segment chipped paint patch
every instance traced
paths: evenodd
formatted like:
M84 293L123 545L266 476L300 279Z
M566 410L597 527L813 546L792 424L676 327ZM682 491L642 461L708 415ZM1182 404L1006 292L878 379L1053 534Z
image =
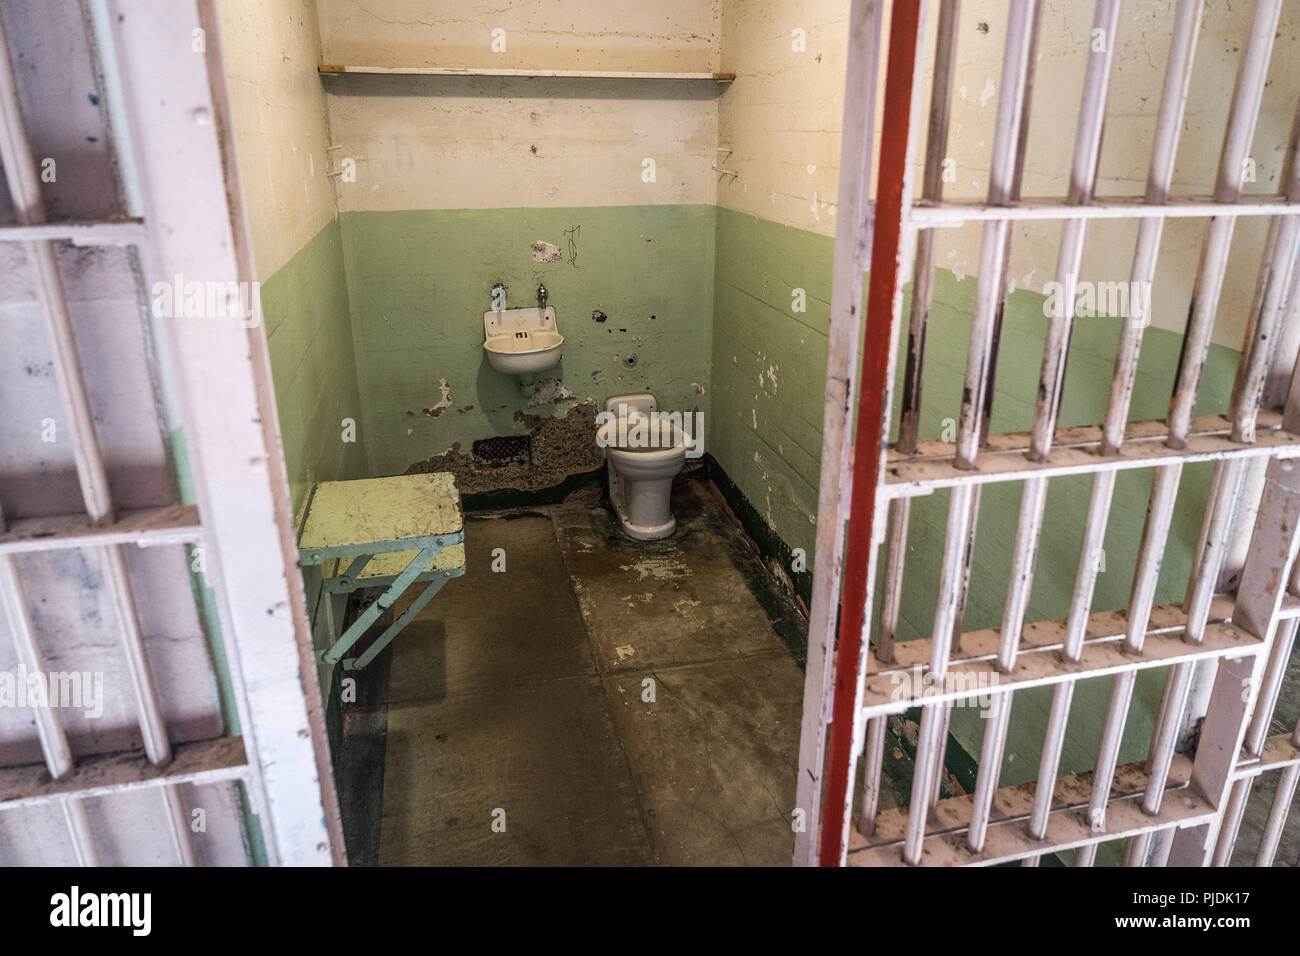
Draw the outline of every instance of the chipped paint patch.
M532 244L531 250L534 261L543 263L548 262L558 262L562 261L563 257L561 250L558 246L549 242L538 240Z
M434 405L423 409L423 413L427 416L435 418L439 417L451 406L450 389L447 378L440 378L439 383L440 389L442 393L442 398Z
M533 388L533 392L527 407L534 408L543 405L575 400L575 395L560 380L553 378L543 378L536 382Z
M619 661L625 660L634 656L635 650L632 645L619 645L615 649Z

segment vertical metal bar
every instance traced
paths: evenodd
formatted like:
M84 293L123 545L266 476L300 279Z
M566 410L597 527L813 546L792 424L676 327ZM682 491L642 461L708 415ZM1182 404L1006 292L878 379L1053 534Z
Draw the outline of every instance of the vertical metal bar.
M1153 205L1165 203L1171 185L1178 143L1187 101L1196 44L1203 8L1203 0L1180 0L1176 10L1144 201ZM1151 318L1149 314L1132 316L1123 324L1103 434L1103 454L1115 454L1122 444L1137 370L1143 333ZM1140 220L1132 276L1138 289L1151 288L1164 224L1163 217L1145 217Z
M917 244L906 356L902 389L900 395L901 412L897 448L904 453L915 453L920 413L926 329L933 299L935 230L923 230L917 238ZM921 194L924 200L941 201L943 192L943 162L946 156L961 0L942 0L939 15L928 127L925 164ZM890 502L888 559L877 653L882 662L891 660L898 627L911 500L903 496Z
M1202 251L1200 267L1184 337L1177 382L1169 414L1170 446L1176 448L1185 447L1219 300L1229 248L1236 221L1236 215L1226 213L1212 219ZM1256 0L1254 14L1238 69L1228 126L1222 149L1214 195L1217 202L1232 203L1238 200L1243 182L1244 166L1254 134L1281 7L1281 0Z
M1062 397L1074 316L1075 290L1082 264L1087 222L1083 219L1068 219L1063 224L1056 279L1062 285L1057 307L1049 321L1031 440L1030 459L1045 461L1052 445ZM1094 192L1110 73L1117 41L1117 27L1120 8L1118 0L1098 0L1095 9L1092 36L1101 30L1102 50L1090 52L1085 72L1083 96L1079 112L1068 200L1073 206L1089 202Z
M991 373L996 350L995 334L1006 291L1006 257L1009 249L1010 225L1005 219L985 223L975 308L957 438L957 461L960 467L973 468L983 432L987 392L993 388ZM1015 0L1010 6L1002 64L992 156L989 160L988 203L995 207L1011 202L1017 188L1018 169L1023 169L1023 127L1039 5L1033 0ZM947 669L950 638L959 631L969 580L974 531L979 515L979 488L959 484L949 495L948 522L933 631L932 670L939 679ZM919 736L904 857L911 864L919 863L929 800L936 791L944 732L949 720L945 709L922 708L922 731ZM991 724L1001 720L1011 701L999 694L991 702ZM996 781L996 773L983 775Z
M1265 642L1260 651L1240 658L1225 658L1220 661L1192 769L1191 787L1213 806L1223 811L1218 825L1181 829L1174 837L1170 860L1176 865L1202 865L1230 851L1236 824L1229 815L1244 798L1233 785L1236 766L1262 682L1263 656L1269 654L1275 641L1279 610L1300 542L1300 469L1290 460L1271 461L1256 522L1252 548L1243 572L1232 614L1233 623Z
M872 569L884 529L875 524L888 435L893 353L902 306L903 278L913 250L908 220L912 198L912 167L923 75L916 67L926 0L910 0L893 6L882 127L892 134L882 142L866 318L867 344L864 349L853 460L853 471L831 724L820 859L822 866L841 864L847 845L849 808L848 789L857 763L857 716L865 672L865 654Z
M866 751L864 757L866 768L863 798L859 821L859 832L864 836L868 837L873 833L880 804L881 780L888 717L880 716L871 719L868 723Z
M1231 404L1232 436L1234 441L1252 443L1255 439L1255 423L1281 336L1279 332L1293 282L1297 256L1300 252L1300 216L1281 216L1273 218L1263 256L1238 367ZM1296 141L1300 136L1300 110L1292 123L1284 169L1286 173L1281 190L1292 203L1300 199L1300 153Z
M993 348L992 340L997 313L1005 291L1003 277L1009 225L1008 220L991 220L984 225L977 291L959 425L957 460L961 467L974 468L981 436L985 393L988 387L987 375ZM1009 11L989 174L988 204L1005 206L1012 196L1027 78L1031 65L1030 46L1038 3L1034 0L1012 0Z
M902 453L911 454L916 451L921 402L926 329L933 298L935 230L923 230L918 237L908 336L908 347L900 396L901 413L897 446ZM922 200L940 202L943 194L943 162L947 154L961 0L942 0L940 5L927 136L925 165L921 193Z
M29 674L45 674L46 668L14 559L8 554L0 556L0 601L9 629L22 678ZM38 700L32 703L33 717L45 762L51 777L57 779L70 772L74 762L66 733L54 709ZM64 799L59 801L79 864L85 866L98 866L98 855L83 801L76 799ZM5 527L4 515L0 510L0 533Z
M1039 385L1029 456L1030 460L1046 461L1053 443L1063 389L1074 316L1075 290L1081 268L1086 234L1086 219L1069 219L1064 224L1057 265L1058 306L1050 320ZM1110 73L1117 40L1119 5L1115 0L1097 0L1093 29L1104 37L1103 50L1091 52L1087 60L1082 98L1079 110L1068 200L1074 205L1088 202L1094 192ZM1034 478L1025 481L1008 600L1008 611L1023 615L1032 578L1047 491L1046 479ZM1041 839L1046 830L1073 690L1059 684L1054 690L1053 703L1042 755L1030 828L1031 835ZM1066 645L1066 659L1077 660L1082 648Z
M96 435L65 295L52 241L24 242L24 248L33 273L36 296L53 353L56 383L71 424L76 469L88 516L94 524L112 523L113 513L106 471ZM170 747L143 644L123 557L119 545L95 549L101 558L121 628L121 641L132 682L140 728L150 762L161 763L170 759ZM46 221L31 148L23 122L17 84L9 52L4 25L0 21L0 161L4 165L9 192L20 224L30 225ZM172 826L173 836L178 845L189 842L189 829ZM82 821L72 819L76 831Z
M1153 831L1145 831L1130 838L1126 850L1124 862L1124 867L1144 867L1151 852Z
M832 662L840 592L852 450L849 431L859 384L855 366L860 338L862 283L871 244L869 188L883 3L879 0L853 0L850 10L837 224L819 488L819 520L817 529L796 800L796 808L804 814L804 827L796 831L795 865L818 864L826 731L830 718Z
M1279 625L1274 636L1265 667L1253 714L1244 741L1244 748L1251 754L1259 756L1264 747L1280 693L1300 628L1300 619L1292 618Z
M1253 787L1254 776L1247 776L1235 780L1232 785L1226 808L1223 813L1213 856L1210 865L1220 867L1229 866L1246 806Z
M1300 764L1293 764L1285 769L1279 779L1273 802L1271 806L1255 861L1257 867L1271 867L1275 857L1292 801L1297 791L1297 785L1300 781Z
M1216 201L1233 202L1239 196L1244 158L1256 118L1278 10L1257 5L1248 48L1242 59L1216 185ZM1205 349L1198 346L1191 326L1204 327L1207 338L1221 288L1234 217L1213 219L1201 263L1170 425L1170 445L1184 448L1195 394ZM1243 473L1238 461L1223 461L1217 472L1185 607L1188 617L1187 640L1200 641L1209 606L1229 541L1228 532ZM1180 464L1157 469L1129 605L1126 649L1139 653L1148 625L1182 471ZM1127 673L1115 677L1088 810L1093 827L1104 828L1104 816L1136 675ZM1151 775L1143 803L1148 812L1158 812L1178 729L1177 713L1181 712L1191 671L1185 664L1172 669L1153 741ZM1118 356L1104 444L1118 450L1135 372L1141 328L1128 321ZM1190 46L1175 55L1180 40L1190 41L1199 12L1179 10L1181 30L1173 43L1165 91L1166 101L1176 83L1182 87L1175 105L1163 104L1161 117L1181 115L1192 58ZM1148 183L1148 196L1164 200L1177 131L1160 130ZM1159 234L1146 224L1157 219L1144 221L1135 260L1135 273L1145 266L1148 280L1152 279ZM1186 363L1189 342L1193 345L1191 367ZM1182 69L1180 84L1174 72L1176 66ZM1187 378L1193 365L1196 377Z

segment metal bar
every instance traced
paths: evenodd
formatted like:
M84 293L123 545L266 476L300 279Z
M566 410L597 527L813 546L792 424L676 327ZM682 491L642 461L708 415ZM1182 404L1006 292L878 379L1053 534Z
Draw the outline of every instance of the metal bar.
M993 683L1003 692L1116 674L1122 671L1167 667L1180 662L1255 654L1264 649L1265 641L1231 622L1211 623L1201 643L1186 642L1182 627L1161 627L1148 633L1141 656L1131 655L1122 639L1125 620L1119 613L1107 612L1091 616L1105 634L1119 625L1120 634L1086 640L1077 662L1063 656L1066 621L1040 622L1032 626L1038 633L1026 632L1026 645L1021 651L1014 673L1000 670L997 661L997 630L967 632L970 648L955 656L947 668L947 681L932 675L915 655L935 643L929 639L906 642L907 657L887 666L871 656L867 665L873 668L864 685L863 710L868 716L901 713L914 706L956 702L985 694ZM899 694L899 683L904 682L910 693Z
M1038 462L1047 462L1052 448L1064 385L1074 314L1075 288L1082 265L1087 221L1073 218L1064 224L1057 266L1057 280L1063 290L1049 322L1028 457ZM1119 4L1110 0L1097 0L1092 35L1101 30L1102 48L1088 56L1076 134L1074 155L1068 198L1072 204L1083 205L1094 193L1110 73L1117 41ZM1065 682L1055 687L1039 767L1029 834L1042 839L1046 831L1073 694L1073 685ZM1046 497L1046 479L1035 477L1025 481L1013 573L1025 567L1024 576L1031 581ZM1075 630L1066 643L1065 660L1076 663L1082 651L1082 635ZM1084 619L1087 610L1076 605L1072 609L1076 621ZM1018 602L1028 602L1027 584L1019 584L1026 593L1016 596ZM1082 854L1083 865L1091 865L1091 850ZM1104 521L1100 533L1104 537Z
M1243 796L1233 784L1250 717L1260 691L1264 662L1261 654L1241 659L1226 659L1219 661L1193 768L1192 787L1224 813L1221 825L1180 831L1174 838L1170 859L1176 865L1202 865L1230 851L1236 825L1228 813ZM1300 541L1296 526L1300 519L1300 471L1290 461L1275 461L1270 464L1256 521L1252 548L1244 567L1233 611L1233 624L1262 641L1264 652L1271 652L1285 590ZM1216 626L1206 630L1206 641Z
M925 0L912 0L893 5L884 101L883 128L896 133L882 141L865 328L866 339L859 392L841 606L821 838L820 864L840 865L848 842L847 791L856 757L855 720L866 645L862 635L868 622L867 595L877 533L873 528L887 436L894 316L901 311L903 266L908 256L905 211L910 205L913 128L921 86L915 66L924 15Z
M1045 840L1037 840L1026 831L1025 822L1031 816L1035 789L1033 783L999 789L995 802L997 817L989 826L986 846L982 852L972 852L963 836L970 813L971 799L968 795L943 799L931 814L923 849L927 865L991 865L1017 860L1034 861L1043 852L1057 852L1152 832L1171 825L1191 826L1213 820L1216 814L1212 805L1187 784L1192 762L1182 757L1175 765L1171 786L1160 817L1153 818L1141 812L1140 803L1147 781L1141 763L1126 765L1117 772L1114 796L1106 810L1113 827L1106 834L1093 833L1083 811L1087 806L1092 785L1089 772L1060 778L1057 805L1052 808ZM855 834L847 862L854 866L905 866L901 850L905 844L909 813L904 807L880 812L876 830L869 839Z
M67 221L43 222L15 225L0 225L0 242L38 242L69 241L78 246L97 245L142 245L148 234L141 219L125 219L104 221Z
M25 241L24 249L33 272L36 296L53 352L56 383L70 423L76 469L88 515L94 525L112 524L114 519L106 471L95 433L87 391L81 373L81 365L53 243L48 240ZM170 745L139 628L125 564L119 545L111 544L94 549L100 556L121 628L121 640L137 708L137 717L148 755L156 764L170 759ZM16 79L10 58L4 25L0 22L0 160L4 165L10 195L19 224L30 226L47 222L30 144L24 126ZM177 829L174 818L169 814L173 838L178 847L189 842L188 827ZM192 859L192 853L180 853L182 863Z
M133 544L144 547L196 543L202 541L203 531L198 521L197 508L185 505L169 505L164 507L121 512L113 525L93 526L85 514L22 519L13 522L5 532L0 534L0 554L11 555L46 551L92 548L110 544Z
M866 769L863 797L858 826L859 832L866 836L871 835L879 808L881 788L881 779L887 723L887 718L882 716L868 721L866 750L864 757Z
M1151 423L1135 423L1129 430L1131 436L1122 453L1105 457L1097 453L1101 431L1095 426L1062 430L1058 435L1073 439L1056 445L1047 462L1032 462L1025 456L1024 433L997 436L999 443L982 452L976 460L974 472L966 469L951 455L931 455L936 443L923 443L924 456L907 457L891 456L888 462L886 487L881 492L890 498L929 494L938 489L1023 480L1033 477L1047 478L1142 468L1176 466L1198 462L1254 458L1300 458L1300 434L1272 427L1260 432L1254 444L1233 443L1228 432L1228 420L1221 416L1206 416L1179 450L1170 449L1160 436L1145 434ZM1277 420L1277 415L1260 411L1260 421Z
M45 674L46 670L13 557L0 554L0 599L13 641L22 679L32 673ZM73 759L65 731L54 710L46 704L38 701L31 706L48 776L54 779L66 777L73 768ZM61 799L59 803L68 828L75 855L82 866L98 866L98 854L84 805L76 799ZM0 529L4 517L0 514Z
M986 224L982 239L981 262L961 406L955 461L958 468L969 469L976 458L986 422L996 358L998 332L1006 286L1005 278L1010 232L1003 221ZM1013 200L1018 190L1018 171L1023 168L1026 98L1033 61L1032 51L1039 6L1034 0L1018 0L1010 6L991 159L988 203L1002 204ZM960 628L967 595L979 505L978 490L967 486L952 490L935 618L931 671L936 678L944 676L952 639L960 640ZM920 862L929 799L937 790L941 753L949 718L947 708L924 707L912 787L911 811L904 860L915 865Z
M1292 618L1277 628L1273 638L1256 701L1256 705L1244 741L1245 750L1254 756L1262 753L1288 667L1300 628L1300 619Z
M150 763L136 750L84 756L66 775L52 779L45 764L0 767L0 810L85 799L180 784L204 785L245 778L250 774L242 737L221 737L208 740L178 743L174 749L172 761L166 767Z
M322 655L323 661L335 665L366 631L396 600L434 558L440 549L436 548L425 548L420 550L407 566L379 596L375 601L360 614L343 634L338 637Z
M1168 192L1171 185L1180 133L1182 128L1203 8L1203 0L1180 0L1176 10L1145 192L1145 202L1166 211L1166 215L1151 215L1140 221L1131 276L1136 288L1145 289L1153 285L1164 221L1169 211ZM1135 315L1123 324L1104 427L1103 453L1116 454L1123 442L1144 331L1151 318L1145 314L1139 322Z
M400 616L388 626L369 648L348 668L348 662L344 661L345 669L358 670L365 667L403 630L440 590L451 576L445 573L431 581Z
M900 400L901 410L897 447L904 452L915 452L921 404L926 329L933 297L935 235L926 231L917 241L907 349ZM943 198L943 162L946 157L960 7L960 0L942 0L939 13L922 192L923 199L938 201ZM910 501L891 501L889 516L889 545L886 577L877 647L883 659L889 659L898 628L910 511ZM867 789L878 786L879 769L868 763L864 784ZM864 792L864 811L868 805Z
M863 276L871 247L870 177L883 3L879 0L853 0L850 10L835 248L820 467L817 529L800 738L796 806L804 818L803 827L796 827L794 865L818 864L822 785L825 765L826 726L830 719L830 693L835 633L840 593L852 451L849 430L860 384L855 372L860 336Z
M1241 351L1231 404L1234 440L1246 442L1253 441L1256 416L1261 404L1281 338L1279 332L1295 276L1295 263L1300 251L1300 219L1293 217L1275 217L1271 224ZM1285 191L1290 200L1300 199L1300 151L1297 147L1300 136L1300 106L1291 127L1284 167L1286 172Z
M1252 196L1229 200L1216 200L1211 197L1174 197L1165 202L1154 202L1145 197L1099 197L1089 204L1075 204L1053 197L1027 198L1003 204L950 200L940 204L917 204L911 211L914 226L919 230L960 227L972 222L1014 222L1066 220L1131 219L1212 218L1223 215L1241 216L1300 216L1300 205L1283 196Z
M1082 265L1087 223L1084 219L1068 219L1063 226L1057 268L1057 280L1063 291L1057 299L1058 306L1050 317L1039 384L1030 456L1040 461L1047 457L1055 431L1064 385L1074 314L1075 290ZM1117 29L1120 6L1117 0L1097 0L1092 35L1100 31L1104 40L1100 49L1090 53L1085 70L1083 99L1080 105L1068 199L1072 204L1083 205L1090 199L1095 188L1110 73L1118 37Z
M904 375L899 398L901 407L897 447L906 454L915 451L921 404L926 329L933 298L935 235L931 230L918 236ZM947 152L961 0L942 0L939 13L927 136L925 163L921 194L923 200L939 202L943 198L943 164Z
M1127 843L1124 862L1124 867L1144 867L1150 855L1154 836L1149 831L1132 836Z
M1201 255L1201 260L1184 338L1177 381L1169 416L1171 447L1180 447L1188 432L1218 306L1236 215L1225 213L1211 219ZM1255 129L1281 6L1280 0L1257 0L1252 21L1240 61L1214 192L1216 201L1234 203L1240 198L1244 165Z
M1297 785L1300 781L1300 763L1292 765L1286 769L1279 780L1255 860L1255 867L1269 867L1273 864L1291 804L1297 792Z
M973 468L981 435L989 366L992 359L993 337L998 309L1006 287L1002 281L1009 229L1006 221L989 221L984 227L978 282L958 431L957 462L963 468ZM989 176L988 204L1003 205L1011 201L1026 83L1030 63L1029 48L1038 4L1033 0L1013 0L1009 9L1006 44L1004 50Z
M1232 783L1226 807L1222 814L1218 835L1210 865L1217 867L1229 866L1246 806L1254 783L1254 777L1245 777Z
M1182 0L1176 11L1144 199L1151 205L1166 202L1185 108L1202 8L1201 0ZM1177 494L1178 476L1159 473L1150 511L1159 518L1145 526L1130 604L1126 646L1139 649L1149 623L1160 560L1168 530L1168 513L1159 503ZM1080 648L1092 600L1115 486L1114 470L1095 474L1081 557L1076 574L1067 645ZM1143 332L1150 314L1131 314L1123 324L1100 448L1103 455L1120 455L1137 371ZM1090 825L1099 830L1106 828L1104 816L1136 676L1130 672L1116 676L1103 733L1089 808ZM1151 217L1141 219L1131 275L1134 289L1152 287L1164 219ZM1169 727L1170 739L1153 745L1163 756L1155 762L1146 797L1156 805L1143 807L1149 813L1158 812L1167 777L1176 726ZM1128 843L1126 865L1142 865L1146 859L1150 839L1140 835ZM1190 665L1176 665L1174 673L1190 669Z

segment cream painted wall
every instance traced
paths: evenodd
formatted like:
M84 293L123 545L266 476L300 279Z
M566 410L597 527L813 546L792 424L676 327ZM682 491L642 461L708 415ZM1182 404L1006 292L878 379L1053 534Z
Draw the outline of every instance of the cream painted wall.
M712 81L358 75L325 78L330 126L341 148L333 161L355 160L356 182L337 177L338 207L342 211L712 203L716 193L711 170L717 133L717 87ZM643 180L645 159L654 160L654 182Z
M719 106L719 146L733 150L720 164L740 175L719 178L717 204L747 214L828 236L834 235L847 45L848 0L725 0L722 11L722 71L737 73L737 81L724 93ZM803 52L797 51L795 31L803 31Z
M241 177L259 277L268 278L333 219L336 211L326 148L330 144L324 94L316 69L321 52L314 0L222 0L217 6L224 48L226 76L231 100Z
M724 163L740 175L719 181L718 205L828 236L834 234L848 0L726 0L722 10L722 70L737 72L738 80L720 99L719 145L735 149ZM1101 195L1135 195L1143 192L1172 19L1173 0L1133 0L1123 6L1097 193ZM1061 197L1066 189L1093 4L1046 0L1026 160L1024 196ZM968 0L963 4L949 151L956 164L956 182L945 185L948 198L977 199L985 197L1008 0ZM1208 194L1212 189L1233 81L1251 5L1207 2L1175 177L1174 194ZM1300 3L1285 6L1255 140L1256 182L1246 184L1247 193L1275 191L1300 85ZM1184 219L1167 225L1154 296L1154 325L1182 332L1206 221ZM1261 219L1239 222L1215 332L1216 343L1239 348L1268 224ZM1055 223L1018 226L1012 248L1011 271L1017 287L1041 291L1054 272L1060 229ZM1083 279L1124 282L1129 276L1136 229L1132 224L1098 223L1090 227ZM981 228L971 225L941 232L937 262L963 279L976 274ZM927 74L931 69L938 3L932 3L925 44ZM806 31L806 52L793 50L795 29ZM924 156L924 125L917 163Z
M504 3L489 9L460 0L388 0L363 5L352 0L319 0L323 63L393 67L473 67L477 68L703 72L717 69L720 0L550 0L544 3ZM504 30L504 49L493 50L493 30Z

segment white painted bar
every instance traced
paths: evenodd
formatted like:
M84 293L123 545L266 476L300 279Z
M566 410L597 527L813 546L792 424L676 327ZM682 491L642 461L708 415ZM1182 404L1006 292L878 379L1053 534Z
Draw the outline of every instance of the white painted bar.
M65 240L79 246L104 245L141 245L145 240L147 232L142 221L138 219L126 219L117 221L61 221L11 225L0 225L0 242L49 242Z
M870 180L883 6L880 0L852 0L848 24L848 49L831 307L823 423L813 587L810 614L795 807L803 812L806 825L795 833L794 865L816 865L818 861L826 729L830 719L832 666L839 601L845 526L848 517L852 422L859 382L856 367L861 333L862 279L869 259L871 235Z
M1300 216L1300 205L1280 196L1251 196L1228 202L1206 197L1175 197L1159 204L1142 197L1100 197L1087 204L1073 204L1064 200L1048 198L1028 198L1004 204L966 203L949 200L940 205L920 204L913 207L912 216L917 229L954 228L973 222L1012 222L1066 220L1127 219L1212 218L1219 216Z

